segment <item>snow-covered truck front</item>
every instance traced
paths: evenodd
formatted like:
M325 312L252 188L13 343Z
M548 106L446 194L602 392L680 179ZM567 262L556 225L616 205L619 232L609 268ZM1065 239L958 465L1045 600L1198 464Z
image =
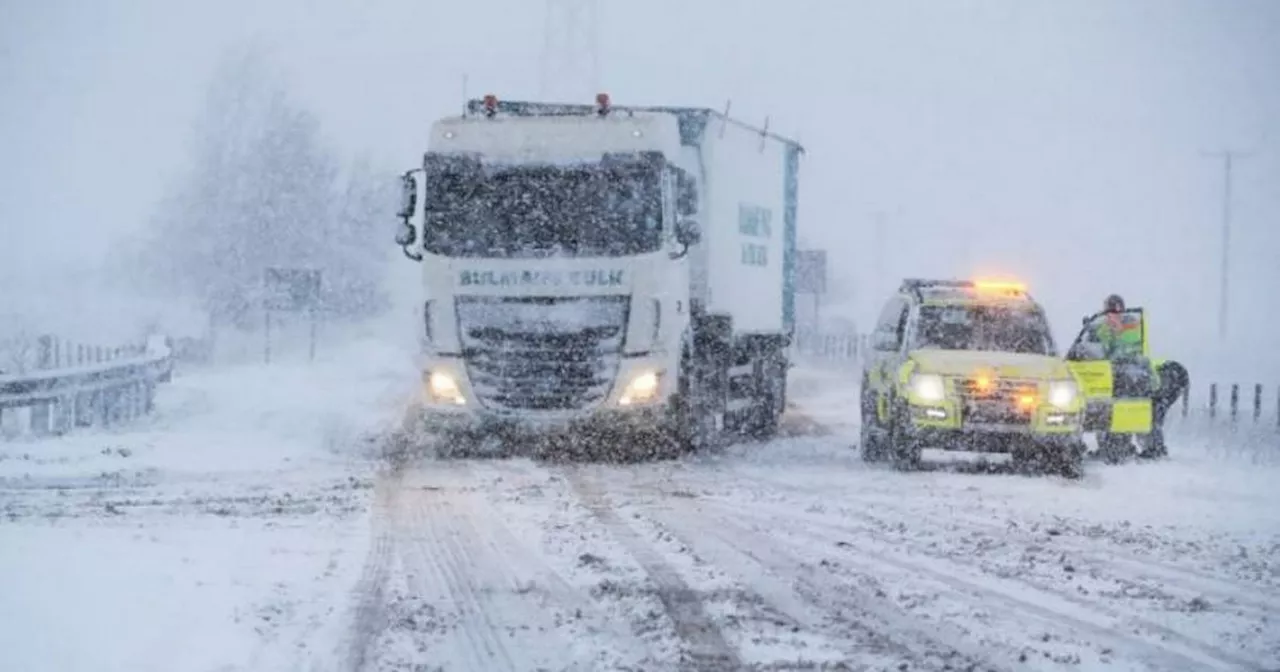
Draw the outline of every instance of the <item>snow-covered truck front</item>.
M663 445L689 448L714 443L731 432L771 433L784 409L787 352L793 330L798 144L704 108L613 107L602 93L594 106L499 101L491 96L468 102L466 114L434 122L422 168L407 172L398 243L423 266L423 343L421 417L428 428L448 433L598 429L646 430ZM416 224L417 172L423 173L424 195L420 221ZM652 442L630 442L640 450L652 450Z

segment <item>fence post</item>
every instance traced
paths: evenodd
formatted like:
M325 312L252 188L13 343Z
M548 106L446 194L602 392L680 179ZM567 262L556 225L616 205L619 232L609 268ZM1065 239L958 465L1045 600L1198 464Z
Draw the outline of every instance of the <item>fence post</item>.
M1210 386L1209 407L1209 415L1210 419L1216 418L1217 402L1217 384L1212 382Z
M44 435L49 433L52 402L46 401L32 404L29 411L29 423L31 432L36 435ZM53 338L48 335L43 335L38 338L37 368L41 370L54 369Z
M38 338L38 355L37 368L44 370L54 368L53 359L53 340L51 336L43 335Z
M73 394L60 396L56 407L57 409L54 427L54 433L61 434L68 432L75 425L77 409L76 406L77 396Z
M1261 383L1256 383L1254 390L1253 421L1256 423L1260 421L1262 408L1263 387Z
M1236 421L1238 415L1239 389L1239 383L1232 383L1230 394L1230 416L1233 423Z

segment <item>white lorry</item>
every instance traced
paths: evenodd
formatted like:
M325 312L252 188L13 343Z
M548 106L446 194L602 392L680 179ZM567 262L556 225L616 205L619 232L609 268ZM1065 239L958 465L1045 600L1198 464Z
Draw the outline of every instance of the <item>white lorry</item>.
M423 351L420 417L428 429L449 434L565 430L638 430L658 441L626 441L609 449L649 454L714 445L733 434L770 435L784 412L789 346L793 329L798 165L802 149L797 143L707 109L613 106L603 93L593 106L501 101L492 96L467 102L466 113L433 123L422 167L404 173L398 244L423 267ZM418 181L423 173L423 207L417 224Z

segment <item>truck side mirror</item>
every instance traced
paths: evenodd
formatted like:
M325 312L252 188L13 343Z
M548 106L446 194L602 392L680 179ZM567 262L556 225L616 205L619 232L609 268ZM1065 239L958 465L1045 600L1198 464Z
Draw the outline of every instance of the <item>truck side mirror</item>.
M696 244L701 241L700 228L697 218L690 216L678 216L676 223L675 236L678 243L686 247Z
M401 184L402 192L400 209L398 213L399 217L407 222L413 215L416 209L417 191L417 182L415 177L410 173L405 173L401 178Z
M400 208L398 215L401 219L401 226L395 237L396 243L401 247L406 257L415 261L422 261L422 255L409 249L416 242L416 231L411 223L411 219L416 209L417 191L417 181L410 170L401 176L401 183L402 191Z
M686 255L690 246L700 242L701 238L699 225L697 219L691 216L677 215L675 223L674 234L676 242L683 248L679 251L673 251L669 253L670 259L678 259Z
M680 171L677 175L677 188L676 209L678 215L685 216L696 214L698 211L698 193L696 184L692 177L686 173Z
M416 230L412 225L407 222L402 222L400 228L395 237L396 244L405 247L415 244L416 239Z

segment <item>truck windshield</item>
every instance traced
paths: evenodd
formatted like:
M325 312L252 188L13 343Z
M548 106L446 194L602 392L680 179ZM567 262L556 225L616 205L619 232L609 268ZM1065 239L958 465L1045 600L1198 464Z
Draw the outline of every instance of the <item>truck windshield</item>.
M636 163L498 167L447 163L427 168L426 183L424 242L427 252L448 256L471 257L613 256L632 255L659 250L661 244L662 206L659 172L654 165Z
M920 310L915 347L951 350L974 350L1011 352L1032 354L1055 355L1054 346L1047 321L1039 309L1032 307L980 305L925 305Z

